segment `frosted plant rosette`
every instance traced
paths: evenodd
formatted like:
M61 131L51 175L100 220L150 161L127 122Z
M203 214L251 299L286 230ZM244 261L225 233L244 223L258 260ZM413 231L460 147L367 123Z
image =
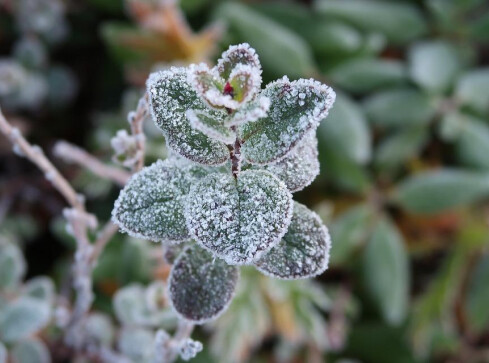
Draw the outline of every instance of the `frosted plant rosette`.
M167 160L157 162L133 176L121 193L115 204L113 219L122 230L133 236L182 247L169 278L169 295L175 311L182 317L200 324L219 315L230 303L239 275L238 265L253 265L264 274L281 279L307 278L320 274L326 269L329 256L330 241L327 229L316 214L292 199L292 193L301 190L312 182L319 172L316 131L320 121L326 117L336 96L332 89L312 79L291 81L286 77L271 83L261 90L261 66L255 51L246 44L230 47L212 70L204 64L152 73L147 83L152 118L165 136L171 155Z

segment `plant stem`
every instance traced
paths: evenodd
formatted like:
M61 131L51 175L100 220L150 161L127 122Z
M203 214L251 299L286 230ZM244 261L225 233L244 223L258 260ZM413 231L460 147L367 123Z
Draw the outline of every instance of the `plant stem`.
M233 146L229 146L231 163L232 165L232 174L236 180L241 170L241 142L237 136L235 142ZM234 125L231 130L236 131L236 127Z

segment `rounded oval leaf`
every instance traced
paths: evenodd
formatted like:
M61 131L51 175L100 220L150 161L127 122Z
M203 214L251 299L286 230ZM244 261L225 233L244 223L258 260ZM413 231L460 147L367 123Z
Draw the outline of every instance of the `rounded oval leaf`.
M409 274L408 257L403 243L402 238L397 229L390 221L382 220L375 227L371 239L366 247L363 258L363 269L362 273L367 291L383 317L387 322L393 325L398 325L403 321L407 313L408 308L409 288Z
M220 174L211 174L192 187L187 203L185 211L188 229L191 234L201 246L211 251L231 264L249 264L278 243L286 231L292 215L292 196L284 184L270 173L262 170L250 170L242 172L236 180L232 175Z
M51 358L48 347L45 344L45 343L38 339L31 338L31 339L26 340L19 343L14 346L11 353L13 363L51 363Z
M448 209L471 203L481 198L489 196L489 179L487 175L459 170L447 169L443 170L427 172L416 175L404 181L398 188L395 198L398 203L407 210L411 212L423 214L438 213Z
M116 201L112 216L113 221L125 232L135 237L147 239L154 241L181 242L189 237L183 211L183 202L190 188L191 183L207 173L203 167L183 162L184 163L168 160L158 161L132 177L120 194Z
M207 107L187 80L187 69L172 67L171 69L163 72L153 73L149 78L147 84L148 93L150 98L150 107L154 122L164 133L168 146L177 153L195 162L211 165L221 164L225 162L229 155L226 145L219 141L211 139L199 131L192 128L186 115L186 110L205 111L212 117L219 118L222 114Z
M253 164L267 164L283 157L305 136L308 131L316 129L322 119L326 117L335 100L335 92L327 86L311 79L309 80L302 79L291 82L285 77L268 85L262 94L270 99L270 108L267 116L255 122L246 124L239 128L239 137L243 140L242 152L246 159Z
M243 65L248 66L256 72L256 73L261 74L261 65L258 56L253 48L251 48L249 44L243 42L242 44L230 46L227 50L222 53L221 57L218 61L216 68L222 78L226 80L230 77L233 70L239 65Z
M0 338L5 342L11 343L27 337L35 333L44 327L49 321L51 313L50 305L38 299L29 297L22 297L7 305L0 315Z
M283 181L291 192L296 192L301 190L312 183L319 173L319 165L317 144L318 142L314 132L311 132L311 134L306 136L286 157L274 163L266 165L265 169Z
M0 243L0 290L15 289L20 283L25 274L26 264L22 252L18 246L3 240Z
M195 245L185 250L179 257L173 266L169 279L169 294L173 307L178 314L183 318L199 324L215 318L223 312L227 308L231 301L238 281L239 271L236 266L228 265L222 259L217 259L209 252Z
M318 215L299 203L294 203L294 209L293 216L287 232L278 245L274 247L257 261L255 265L257 269L266 274L273 277L283 279L295 279L312 277L321 274L326 270L329 258L329 252L331 244L330 237L327 229L323 224Z

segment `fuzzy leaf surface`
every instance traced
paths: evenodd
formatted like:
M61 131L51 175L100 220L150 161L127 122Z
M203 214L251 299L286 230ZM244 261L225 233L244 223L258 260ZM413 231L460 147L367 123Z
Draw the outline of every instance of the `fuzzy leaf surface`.
M28 297L22 297L9 304L2 312L0 315L0 337L4 342L11 343L27 337L41 329L47 324L50 318L50 308L48 304L37 299Z
M125 232L135 237L147 239L154 241L179 242L189 237L183 212L183 201L189 190L191 183L206 174L206 169L202 167L188 163L181 164L174 160L166 160L158 161L132 177L117 199L112 213L113 221Z
M240 127L239 136L243 141L242 152L247 160L254 164L266 164L284 157L305 135L308 131L316 129L320 121L326 117L335 99L335 94L332 89L316 81L302 79L291 82L285 77L274 82L270 83L261 94L270 99L270 108L267 116L255 122L246 124Z
M312 183L319 173L319 165L317 144L318 142L314 132L308 135L289 153L282 159L277 162L272 163L265 166L265 169L283 181L291 192L296 192L301 190Z
M175 263L172 269L169 280L169 295L173 306L177 313L186 319L198 323L203 323L216 317L226 309L231 301L238 280L239 272L237 267L226 264L226 262L220 259L216 259L210 252L206 251L195 245L184 251Z
M187 69L174 67L167 71L153 73L148 80L147 85L153 119L156 125L163 131L168 145L173 151L195 162L211 165L222 164L228 158L228 151L225 144L219 141L211 139L201 132L192 128L186 115L187 110L203 111L208 112L211 117L219 117L218 111L209 109L188 82L187 77Z
M286 231L292 215L292 196L283 183L267 171L259 170L249 170L241 173L236 180L232 175L218 174L211 174L192 187L185 211L189 232L201 246L211 251L230 264L249 264L278 243Z
M331 244L328 230L323 224L318 215L299 203L294 203L294 210L292 219L287 232L278 245L273 248L256 262L256 267L262 272L275 278L290 279L308 278L320 274L326 270L329 258L329 252Z

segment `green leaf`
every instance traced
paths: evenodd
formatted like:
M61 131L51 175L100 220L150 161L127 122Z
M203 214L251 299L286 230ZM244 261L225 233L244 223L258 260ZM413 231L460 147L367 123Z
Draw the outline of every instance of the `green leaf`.
M410 277L409 276L408 257L403 242L402 238L396 227L390 221L383 219L377 223L374 229L370 240L365 249L362 269L362 273L366 289L385 321L392 325L399 325L404 319L407 313L408 306Z
M395 132L382 140L375 152L375 164L382 169L387 170L391 170L401 165L410 158L417 156L420 153L428 138L426 127L412 127L410 128L402 129Z
M154 334L152 330L135 327L124 327L120 333L117 345L122 354L135 362L149 362L154 350Z
M285 156L305 135L309 131L317 128L321 120L326 117L335 100L335 94L332 89L316 81L302 79L291 82L285 77L267 85L262 94L270 99L271 104L267 117L259 119L258 121L241 126L238 133L243 142L241 151L246 159L253 164L266 164L277 160Z
M409 51L410 74L412 78L419 86L432 93L444 93L449 90L462 67L461 60L457 51L454 46L447 42L435 40L417 43L412 46Z
M92 313L86 318L85 328L85 332L90 340L102 346L110 347L113 343L115 335L115 330L111 320L109 316L101 313Z
M240 40L249 42L259 55L263 67L267 73L275 77L279 77L286 74L294 78L310 74L314 71L315 67L312 55L312 51L307 43L293 32L270 19L241 4L233 2L222 3L216 11L216 18L227 23L231 32L237 35Z
M419 37L426 33L427 29L427 25L421 11L413 5L408 4L369 0L315 0L315 9L321 14L325 15L329 18L339 19L358 27L362 30L370 32L378 32L384 35L391 41L395 43L404 43Z
M457 207L473 203L489 195L489 179L487 175L459 170L449 169L424 172L413 176L407 179L400 184L395 195L395 200L404 208L409 211L414 213L427 214L437 213Z
M150 98L150 107L153 119L156 125L163 131L169 148L184 157L198 163L213 165L225 163L229 155L228 149L224 143L212 139L191 127L186 115L186 110L205 111L212 117L219 118L219 111L208 109L187 80L187 69L174 67L169 70L151 74L147 82L147 87Z
M305 6L295 3L286 2L279 5L275 3L265 2L254 4L254 9L267 16L284 26L292 30L307 41L317 55L333 57L342 56L346 54L351 54L357 51L362 47L364 40L360 32L350 26L338 21L329 21L325 22L322 18Z
M192 183L207 173L205 168L188 163L183 160L177 161L168 159L164 161L158 161L132 177L120 194L116 201L112 215L113 221L125 232L132 236L157 241L176 243L189 238L183 211L183 203Z
M237 267L228 265L222 259L217 259L210 253L194 245L183 252L174 264L169 277L169 296L174 309L184 319L200 324L215 318L226 310L232 299L238 279L239 271Z
M466 299L467 315L468 322L475 331L480 332L486 329L489 322L489 309L487 309L487 303L489 300L489 286L487 282L489 281L489 256L486 255L481 258L476 267L469 283L468 292Z
M475 70L466 73L460 78L456 86L455 93L456 98L464 105L475 111L485 115L489 114L489 94L487 91L489 88L489 68L483 68Z
M413 89L399 88L379 92L367 98L363 103L367 116L371 122L375 125L383 127L398 127L418 125L424 125L430 122L436 111L436 107L427 95Z
M23 291L23 295L38 299L48 304L54 303L55 293L55 287L53 281L49 277L39 276L28 281L24 286Z
M4 342L11 343L21 340L35 333L45 327L49 321L51 313L49 305L37 299L29 297L22 297L12 302L3 309L0 315L0 337Z
M368 206L364 205L360 205L352 208L339 216L332 224L330 228L331 238L334 243L331 252L331 265L336 266L343 265L349 261L353 255L365 241L369 233L372 216L372 212Z
M356 163L363 164L370 160L371 154L371 136L367 121L362 110L357 103L341 92L336 99L335 104L326 120L320 124L318 131L319 147L327 145L332 149L334 149L336 153L348 158Z
M205 112L191 110L187 110L186 114L191 126L196 130L201 132L210 138L216 140L220 141L226 144L231 144L235 141L236 137L235 133L231 129L224 125L224 115L220 118L216 118L212 116Z
M26 267L24 258L22 253L18 246L4 240L0 240L0 290L8 290L17 288L24 276Z
M142 325L143 322L148 319L148 312L145 305L144 298L144 287L139 284L131 284L117 291L113 300L113 306L116 317L123 325Z
M329 258L329 251L331 246L331 242L328 230L323 224L318 215L302 205L296 202L294 206L293 216L287 231L281 242L256 261L255 265L258 270L269 276L282 279L293 279L308 278L321 274L326 270Z
M384 87L396 85L405 84L407 80L407 71L405 66L402 62L394 60L388 60L368 58L353 59L342 63L328 72L328 77L338 86L352 93L366 93Z
M257 73L261 73L261 65L257 54L256 53L255 49L251 48L246 42L242 44L236 45L231 46L223 53L221 57L218 61L216 68L220 75L224 80L228 80L231 76L234 69L239 69L240 65L246 66L251 68L253 72Z
M460 113L455 113L446 117L453 117L452 122L457 122L457 126L453 125L457 129L457 134L455 142L456 147L456 151L458 158L463 164L486 170L489 169L489 128L486 122L474 117Z
M277 162L264 166L264 170L268 171L284 182L288 189L292 192L296 192L301 190L312 183L319 173L319 166L317 146L318 142L314 132L308 135L289 153L284 158Z
M201 246L209 250L230 264L250 264L279 242L286 231L292 215L292 196L283 183L267 171L259 170L249 170L240 173L237 179L227 174L211 174L192 187L186 204L185 215L187 219L187 225L192 236Z
M258 96L258 97L242 106L237 110L228 118L224 122L225 125L230 127L233 126L238 126L250 122L255 122L261 118L266 117L270 107L270 100L268 97Z
M45 343L38 339L34 338L30 338L19 343L14 346L11 354L13 363L50 363L51 359L49 350Z

